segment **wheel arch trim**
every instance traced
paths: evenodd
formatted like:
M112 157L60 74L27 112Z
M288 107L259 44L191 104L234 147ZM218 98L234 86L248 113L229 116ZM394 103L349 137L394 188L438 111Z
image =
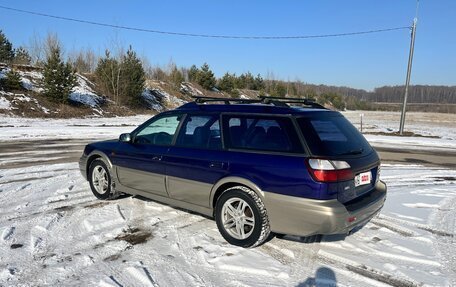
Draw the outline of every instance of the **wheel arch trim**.
M89 178L89 174L90 165L95 159L100 158L103 160L108 167L109 171L111 174L112 176L113 166L110 159L109 158L104 152L97 150L93 150L87 157L86 168L87 178Z
M215 205L214 200L216 195L220 195L221 194L219 190L223 185L229 184L238 185L242 185L247 187L252 190L263 200L264 200L264 193L262 189L256 184L250 180L242 177L236 176L229 176L221 179L215 184L213 186L210 193L209 203L211 208L215 209Z

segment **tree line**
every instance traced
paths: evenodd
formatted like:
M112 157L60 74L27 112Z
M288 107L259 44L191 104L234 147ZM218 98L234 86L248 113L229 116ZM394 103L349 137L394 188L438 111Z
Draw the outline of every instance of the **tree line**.
M441 86L419 85L414 85L409 87L409 93L408 102L413 103L427 103L450 104L456 104L456 86ZM369 94L365 99L366 100L376 102L383 102L394 103L401 102L403 98L404 94L405 88L404 86L383 86L385 87L376 88L373 93Z
M126 105L132 107L140 107L142 103L140 96L146 85L146 80L164 81L170 84L177 92L182 82L190 82L198 84L206 90L221 91L233 97L239 97L246 90L256 91L260 95L303 97L316 99L320 104L329 104L339 109L349 108L354 109L369 109L369 102L384 102L393 103L402 101L404 92L404 86L388 86L376 88L371 92L361 89L355 89L348 87L309 84L299 80L293 81L276 80L273 74L269 72L265 80L260 74L256 75L246 72L239 75L227 72L219 78L215 76L209 65L205 62L200 68L193 64L190 68L184 67L178 67L172 60L166 68L151 65L146 57L140 57L130 45L127 50L117 42L112 45L115 49L105 51L104 55L99 55L89 48L76 51L65 52L56 34L48 34L46 38L34 37L28 47L15 47L0 29L0 62L24 65L31 65L43 67L43 83L44 95L54 102L63 103L68 103L68 95L77 83L76 73L91 75L102 93L110 98L118 105ZM410 87L409 102L414 103L456 103L456 87L440 86L426 86L418 85ZM0 80L0 86L4 89L21 89L20 76L17 71L11 69L4 78Z

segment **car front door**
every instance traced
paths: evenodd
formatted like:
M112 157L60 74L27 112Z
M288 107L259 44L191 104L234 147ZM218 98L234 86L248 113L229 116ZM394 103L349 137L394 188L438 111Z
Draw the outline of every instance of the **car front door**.
M131 142L124 142L120 143L119 148L114 156L114 163L117 168L117 177L120 184L125 187L140 191L164 196L168 196L165 185L165 167L166 163L163 160L167 153L170 146L173 144L175 135L183 115L179 114L169 114L154 118L150 121L145 123L132 133L132 138Z

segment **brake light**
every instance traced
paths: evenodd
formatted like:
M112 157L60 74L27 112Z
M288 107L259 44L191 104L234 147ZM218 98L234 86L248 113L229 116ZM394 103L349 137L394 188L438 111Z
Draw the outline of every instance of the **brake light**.
M340 161L320 159L309 159L307 162L307 166L310 173L314 180L321 182L336 182L350 180L354 178L354 175L349 164L344 161Z

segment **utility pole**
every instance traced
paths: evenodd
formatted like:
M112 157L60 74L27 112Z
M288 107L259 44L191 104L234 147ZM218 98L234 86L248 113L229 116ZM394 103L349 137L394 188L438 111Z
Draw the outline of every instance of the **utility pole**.
M417 21L417 17L415 17L413 21L412 29L411 34L411 40L410 47L408 64L406 80L405 88L404 101L403 101L401 117L400 123L400 127L399 131L400 135L403 135L404 126L405 122L406 107L408 94L410 80L412 65L414 49L415 38Z

